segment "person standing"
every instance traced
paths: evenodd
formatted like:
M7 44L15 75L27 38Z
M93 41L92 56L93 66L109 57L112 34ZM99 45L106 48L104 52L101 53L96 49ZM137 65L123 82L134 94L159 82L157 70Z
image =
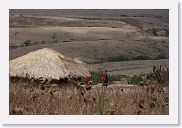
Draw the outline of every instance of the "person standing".
M102 73L103 86L106 86L107 88L108 84L108 79L107 70L104 70Z

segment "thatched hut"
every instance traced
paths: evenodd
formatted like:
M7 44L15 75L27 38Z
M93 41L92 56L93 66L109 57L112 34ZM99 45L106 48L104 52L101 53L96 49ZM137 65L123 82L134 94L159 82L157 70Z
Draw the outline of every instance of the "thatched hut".
M72 78L86 77L90 77L91 75L89 71L90 66L87 64L83 62L78 59L74 59L67 57L56 51L52 49L48 48L46 48L32 52L29 53L23 56L10 61L10 66L9 72L10 78L25 78L38 80L39 79L48 79L60 81L61 80L67 79L71 77Z

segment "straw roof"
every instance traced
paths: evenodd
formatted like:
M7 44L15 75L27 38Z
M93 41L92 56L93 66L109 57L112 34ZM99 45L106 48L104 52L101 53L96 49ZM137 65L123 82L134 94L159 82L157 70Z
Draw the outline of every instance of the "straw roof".
M89 69L87 69L87 64L86 64L78 59L74 59L67 57L66 57L60 53L49 48L46 48L32 52L29 53L23 56L10 61L10 77L21 77L26 78L27 76L30 78L50 78L59 80L61 78L65 78L70 76L74 77L78 77L83 76L83 77L90 76Z

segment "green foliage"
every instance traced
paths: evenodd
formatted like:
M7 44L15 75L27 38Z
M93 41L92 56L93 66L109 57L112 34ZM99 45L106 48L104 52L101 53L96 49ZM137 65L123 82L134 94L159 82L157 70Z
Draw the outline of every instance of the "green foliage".
M109 75L109 82L112 83L114 81L121 81L121 78L125 77L122 75L115 74L117 75L111 74L113 75Z
M140 76L135 75L128 80L128 84L130 84L139 85L141 80L142 80L141 76L139 75Z
M95 85L99 83L102 83L102 73L96 72L91 72L92 84Z
M121 56L118 56L114 57L110 57L108 58L108 62L115 62L123 61L127 61L131 60L127 57Z
M101 71L99 72L91 72L91 74L93 85L95 85L99 83L102 83L102 72ZM108 75L108 80L110 84L114 82L112 81L121 81L122 77L123 78L127 76L121 75L115 74L117 75L111 74L113 75Z

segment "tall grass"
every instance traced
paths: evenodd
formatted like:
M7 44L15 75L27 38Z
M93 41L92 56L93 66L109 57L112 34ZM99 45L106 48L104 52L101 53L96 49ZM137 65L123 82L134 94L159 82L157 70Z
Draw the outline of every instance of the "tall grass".
M111 86L107 88L98 86L92 87L92 90L86 91L84 95L81 95L80 90L77 89L71 86L69 87L47 87L43 90L37 87L25 86L24 87L11 84L10 87L9 97L10 101L9 100L10 112L9 110L10 115L14 114L37 115L140 115L138 114L147 115L157 115L155 114L164 115L169 115L168 96L168 87L163 88L162 92L157 90L156 88L148 87L138 87L140 86L127 87Z
M162 84L163 86L166 85L168 86L169 82L169 71L168 67L164 65L159 65L161 66L154 66L152 67L153 71L149 73L145 74L135 75L129 78L128 80L128 84L140 85L140 81L141 82L144 84L149 84L156 81L160 87ZM147 81L149 82L146 82Z

